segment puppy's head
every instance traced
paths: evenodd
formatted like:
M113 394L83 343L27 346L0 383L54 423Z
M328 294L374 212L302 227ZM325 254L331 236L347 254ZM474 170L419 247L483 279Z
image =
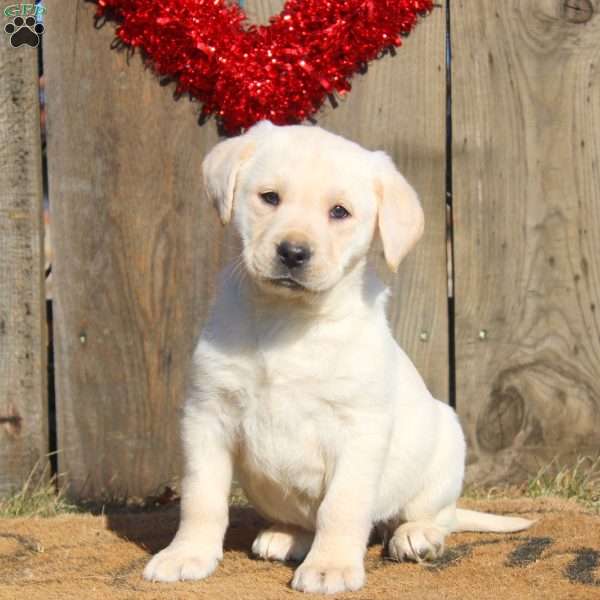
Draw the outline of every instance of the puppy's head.
M421 236L424 224L423 212L416 194L385 153L369 151L352 142L317 127L307 126L275 126L263 120L241 136L218 143L203 162L203 173L206 190L215 205L224 224L233 221L242 239L244 264L251 277L263 288L277 294L294 295L323 292L332 288L367 254L374 235L378 231L382 241L386 262L393 271Z

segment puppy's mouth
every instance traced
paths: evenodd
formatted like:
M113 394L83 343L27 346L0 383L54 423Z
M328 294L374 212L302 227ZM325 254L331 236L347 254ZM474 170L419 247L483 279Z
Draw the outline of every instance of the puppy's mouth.
M267 282L271 284L279 287L283 287L294 290L306 290L305 286L304 286L295 280L289 277L280 277L276 278L268 278Z

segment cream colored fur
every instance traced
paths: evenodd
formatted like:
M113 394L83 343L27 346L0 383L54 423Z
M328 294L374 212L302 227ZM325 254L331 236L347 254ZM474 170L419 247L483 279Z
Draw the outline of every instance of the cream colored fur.
M389 555L399 560L424 560L440 556L447 533L463 529L514 531L528 527L530 521L455 510L463 479L466 443L454 411L431 396L417 370L393 338L384 314L388 292L365 259L375 234L381 236L388 265L394 270L423 231L423 215L416 194L383 152L372 152L317 127L277 127L262 121L242 136L221 143L204 159L205 186L225 224L232 220L243 241L243 256L221 274L215 305L193 356L193 382L185 406L182 425L185 456L180 528L170 546L152 558L143 574L148 580L165 581L206 578L222 558L222 543L228 520L228 496L234 471L255 508L274 524L255 539L252 552L265 559L301 561L290 585L299 591L332 593L361 588L365 579L363 555L374 524L386 531ZM311 248L310 261L291 275L293 288L281 283L286 271L277 257L278 243L290 239ZM329 211L338 204L350 211L348 218L332 219ZM281 202L276 206L265 202L265 192L278 192Z

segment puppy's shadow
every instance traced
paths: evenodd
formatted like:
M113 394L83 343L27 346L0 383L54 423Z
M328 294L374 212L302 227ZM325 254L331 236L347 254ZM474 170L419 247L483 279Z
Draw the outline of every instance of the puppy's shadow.
M136 544L150 554L154 554L169 545L175 534L179 523L179 504L155 510L140 512L109 511L106 515L107 528L115 533L121 538ZM225 553L230 550L244 553L251 557L251 545L259 530L266 526L266 521L260 517L251 506L230 506L230 521L224 544Z

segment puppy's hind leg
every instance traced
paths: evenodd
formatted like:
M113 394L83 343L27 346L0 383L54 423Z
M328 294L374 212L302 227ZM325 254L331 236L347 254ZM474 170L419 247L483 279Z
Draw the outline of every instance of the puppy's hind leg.
M265 560L290 561L302 561L309 552L315 534L302 529L291 526L276 524L269 528L261 531L253 542L252 551L256 556Z
M388 553L391 558L398 561L413 561L418 562L435 560L441 557L444 551L444 545L445 537L451 532L455 517L455 505L452 504L442 510L433 518L424 517L417 520L406 521L396 528L388 544Z
M447 532L431 521L417 521L413 522L407 522L399 526L394 532L388 544L388 553L391 558L398 561L404 561L408 560L418 562L434 560L438 558L443 554L444 548L444 542Z
M423 474L423 489L403 507L398 516L402 524L396 528L391 538L388 549L390 556L397 560L411 560L419 562L426 560L435 560L443 554L445 537L454 530L457 522L456 511L456 501L460 495L464 473L465 442L463 434L455 414L448 406L438 402L435 405L439 420L436 435L436 446L431 455L427 472Z

